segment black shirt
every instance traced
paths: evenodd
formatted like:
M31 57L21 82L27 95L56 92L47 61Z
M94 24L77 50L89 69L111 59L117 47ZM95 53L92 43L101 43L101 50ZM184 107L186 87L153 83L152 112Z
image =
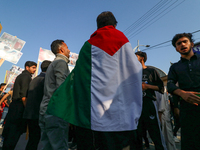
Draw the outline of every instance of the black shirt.
M30 119L39 119L39 114L40 104L42 100L44 92L44 83L45 73L40 73L40 75L39 75L32 80L29 85L29 88L28 93L26 106L24 112L23 118Z
M19 75L18 75L15 81L13 91L13 100L20 100L24 97L27 97L27 93L30 81L32 80L31 78L31 74L26 70L25 70Z
M142 82L144 82L148 84L158 86L159 88L159 92L162 93L163 93L163 90L164 88L162 80L161 81L160 77L155 69L151 68L146 67L148 68L144 69L143 68L143 73ZM144 91L143 92L143 99L145 99L156 100L155 91L151 89L149 89Z
M178 62L173 64L170 68L168 75L168 80L167 87L169 92L172 93L173 93L173 91L180 88L181 89L187 91L193 91L200 92L200 55L198 54L194 54L191 58L190 60L189 60L182 58ZM178 81L179 87L175 85Z

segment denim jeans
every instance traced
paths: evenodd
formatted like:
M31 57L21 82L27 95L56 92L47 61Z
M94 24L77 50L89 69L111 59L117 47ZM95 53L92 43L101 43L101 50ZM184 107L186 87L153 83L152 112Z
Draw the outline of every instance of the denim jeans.
M68 150L68 129L69 127L68 122L67 122L62 119L55 116L45 114L44 116L40 115L39 118L39 125L41 129L41 141L43 146L42 150L61 150Z
M0 122L0 125L2 125L6 116L8 112L9 107L8 109L8 107L4 107L4 108Z

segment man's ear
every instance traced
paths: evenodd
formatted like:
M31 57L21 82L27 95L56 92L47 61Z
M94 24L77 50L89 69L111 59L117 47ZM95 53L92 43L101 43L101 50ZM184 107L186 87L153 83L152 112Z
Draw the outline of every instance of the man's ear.
M30 67L26 66L25 69L25 70L29 70Z
M59 53L63 53L64 51L63 52L63 48L64 47L60 46L59 51Z
M143 62L144 62L144 57L141 57Z
M191 46L192 47L194 47L194 43L192 41Z

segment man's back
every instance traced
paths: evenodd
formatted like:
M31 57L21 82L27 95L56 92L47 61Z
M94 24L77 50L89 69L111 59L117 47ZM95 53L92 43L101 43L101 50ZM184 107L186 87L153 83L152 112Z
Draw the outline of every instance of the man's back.
M69 115L72 119L65 118L71 120L76 124L80 124L83 127L87 126L92 129L98 131L120 131L136 129L139 116L140 116L142 104L142 89L141 91L142 73L141 66L132 50L131 45L123 33L112 26L105 26L93 33L91 37L83 46L81 50L74 70L67 79L65 83L69 82L74 83L70 89L66 89L67 85L62 84L59 90L64 89L62 93L68 95L66 98L70 98L71 95L76 102L73 104L69 104L70 108L66 107L69 105L61 103L74 103L74 100L61 100L65 98L53 98L51 106L62 111L60 111L53 109L48 109L47 113L52 114L61 118ZM79 114L82 116L75 116ZM72 88L74 92L71 92ZM61 93L57 94L61 96ZM61 106L63 106L63 112Z
M14 84L13 91L13 100L21 99L22 97L26 97L27 95L27 91L29 86L29 82L30 83L32 79L31 78L31 74L26 70L24 71L18 76L17 77Z
M146 67L148 68L143 69L143 77L142 81L146 83L151 85L155 85L159 87L160 91L163 90L163 83L158 74L156 70L152 68ZM153 89L146 89L148 90L144 90L143 93L143 99L156 100L155 93Z
M141 110L142 104L142 68L133 52L131 45L128 40L122 32L116 29L117 22L112 12L107 11L101 13L97 18L97 30L92 34L90 39L84 44L80 51L76 66L62 85L54 93L48 105L47 114L61 118L74 125L76 125L77 135L77 149L85 149L86 147L89 149L123 149L125 144L121 141L129 141L131 136L133 135L133 131L129 131L136 129ZM96 141L100 142L98 145Z
M28 93L27 101L26 106L25 108L23 117L27 119L39 119L39 107L43 97L44 91L43 93L44 89L44 83L45 73L41 73L41 74L34 78L30 83Z

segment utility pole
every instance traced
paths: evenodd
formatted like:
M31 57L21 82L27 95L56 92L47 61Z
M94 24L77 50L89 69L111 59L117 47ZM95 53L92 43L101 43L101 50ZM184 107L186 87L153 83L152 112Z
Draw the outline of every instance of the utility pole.
M139 46L150 47L150 45L139 45L139 39L137 42L137 46L133 49L134 53L137 48L137 51L140 51Z

